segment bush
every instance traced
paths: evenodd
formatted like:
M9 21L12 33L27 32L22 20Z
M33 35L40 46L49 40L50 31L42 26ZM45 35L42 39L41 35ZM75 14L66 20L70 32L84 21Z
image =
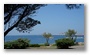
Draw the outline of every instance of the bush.
M19 38L19 39L13 41L9 41L4 43L4 48L7 49L23 49L30 46L29 45L30 40L26 39Z
M71 46L74 45L74 41L72 39L68 38L62 38L64 39L60 39L56 40L56 45L59 50L60 48L63 49L68 49L70 45Z
M40 45L38 44L30 44L30 47L40 47Z

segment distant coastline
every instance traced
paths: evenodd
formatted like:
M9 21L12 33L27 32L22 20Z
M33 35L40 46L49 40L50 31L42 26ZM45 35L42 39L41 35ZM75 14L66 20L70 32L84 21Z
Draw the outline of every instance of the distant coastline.
M9 35L5 37L5 41L10 41L15 40L19 38L26 38L30 40L31 42L29 43L36 44L45 43L46 40L45 39L43 36L44 35ZM54 35L52 36L54 37L49 40L50 44L55 43L55 40L67 37L64 35ZM84 42L84 35L81 35L77 37L77 42Z
M23 36L21 35L6 35L9 36ZM84 34L80 35L76 35L79 36L84 36ZM65 34L61 34L59 35L64 35ZM22 35L25 36L27 35ZM60 34L56 34L58 35ZM36 35L36 34L35 33L35 35ZM40 35L40 34L39 33L39 35Z

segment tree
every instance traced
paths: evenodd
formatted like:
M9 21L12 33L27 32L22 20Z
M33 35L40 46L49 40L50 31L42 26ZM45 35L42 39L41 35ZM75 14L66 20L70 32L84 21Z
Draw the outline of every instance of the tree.
M74 40L75 43L77 37L76 34L77 32L74 30L69 29L66 33L65 31L65 35L71 39ZM75 38L74 39L74 37L75 37Z
M73 9L76 8L74 9L79 9L82 4L66 4L66 7L69 9Z
M46 45L49 46L49 42L48 42L50 37L52 37L52 34L50 33L45 33L47 32L43 33L43 35L46 39Z
M16 28L17 31L22 32L30 32L32 29L31 28L38 24L40 24L40 21L32 19L31 17L35 12L36 14L36 10L37 10L41 7L47 5L45 4L4 4L4 38L12 29ZM69 9L78 8L82 5L80 4L66 4L66 7ZM28 20L30 21L27 21Z
M40 21L32 19L31 17L35 12L36 14L36 10L38 10L41 6L45 6L42 4L4 4L4 38L12 29L16 28L17 31L22 32L30 32L32 27L38 24L40 24Z

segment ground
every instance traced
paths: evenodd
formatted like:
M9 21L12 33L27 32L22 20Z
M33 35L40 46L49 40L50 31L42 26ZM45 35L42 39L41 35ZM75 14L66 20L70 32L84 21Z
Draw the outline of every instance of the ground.
M38 47L29 47L26 49L57 49L57 47L55 46L42 46ZM84 48L84 45L77 45L75 46L71 46L70 49L75 49L84 50L85 46Z

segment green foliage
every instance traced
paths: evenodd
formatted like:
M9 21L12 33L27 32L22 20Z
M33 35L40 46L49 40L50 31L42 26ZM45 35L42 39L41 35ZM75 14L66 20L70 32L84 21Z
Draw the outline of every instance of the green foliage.
M82 4L66 4L66 7L69 9L79 9L80 8Z
M45 33L47 32L43 33L43 35L46 39L46 41L45 46L49 46L49 43L48 42L50 37L52 37L52 34L50 33Z
M36 20L33 19L28 17L28 18L25 19L19 22L18 26L16 28L17 31L25 33L26 32L30 33L32 31L32 27L33 27L38 24L40 24L40 21Z
M76 35L77 32L75 30L71 30L69 29L65 34L65 35L75 41L76 41L77 36ZM76 38L73 38L74 37Z
M45 46L49 46L49 43L45 43Z
M53 36L52 35L51 33L45 33L47 32L43 33L43 35L45 38L49 38Z
M62 38L64 39L60 39L56 40L56 45L58 49L61 48L61 49L65 49L70 48L68 47L74 45L74 41L72 39L68 38Z
M19 38L19 39L13 41L9 41L4 43L4 48L7 49L23 49L29 46L29 44L30 40L26 39Z
M38 44L30 44L30 47L40 47L40 45Z
M4 4L4 28L5 26L4 31L4 36L6 36L12 29L17 28L17 31L22 32L30 32L32 28L33 27L38 24L40 24L40 21L32 19L31 16L33 16L33 14L35 14L37 10L41 8L43 6L45 6L45 4ZM12 20L13 18L13 22ZM15 18L15 19L14 20L14 18ZM27 20L28 20L28 21L27 22ZM8 26L7 27L7 25L8 25Z

